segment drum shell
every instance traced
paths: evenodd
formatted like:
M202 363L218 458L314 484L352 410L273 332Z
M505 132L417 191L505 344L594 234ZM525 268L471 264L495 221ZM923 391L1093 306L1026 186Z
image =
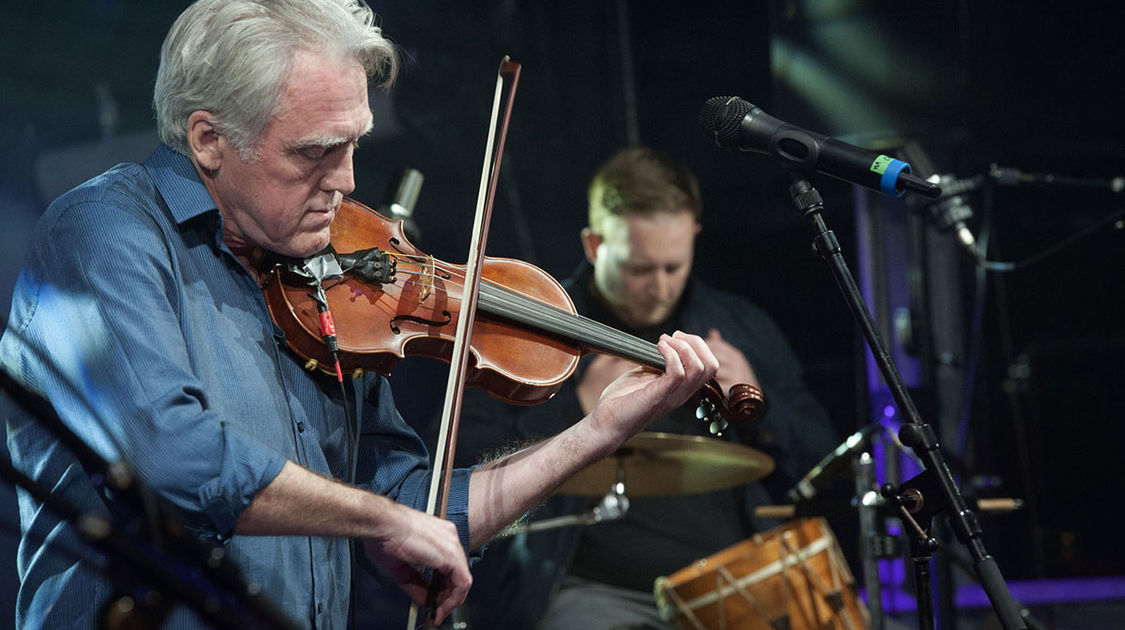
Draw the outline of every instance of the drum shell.
M795 521L735 544L656 582L656 596L664 617L684 630L774 630L771 622L787 615L791 630L858 630L869 625L868 613L855 591L855 582L830 528L823 518L809 518ZM833 598L841 613L834 613ZM837 597L826 596L837 591Z

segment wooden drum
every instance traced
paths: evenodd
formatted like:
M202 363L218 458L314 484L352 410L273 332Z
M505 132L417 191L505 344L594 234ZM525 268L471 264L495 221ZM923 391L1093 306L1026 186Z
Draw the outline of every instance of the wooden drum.
M656 581L653 589L663 617L683 630L859 630L867 627L869 620L867 610L855 593L855 581L847 566L834 535L824 518L805 518L754 536Z

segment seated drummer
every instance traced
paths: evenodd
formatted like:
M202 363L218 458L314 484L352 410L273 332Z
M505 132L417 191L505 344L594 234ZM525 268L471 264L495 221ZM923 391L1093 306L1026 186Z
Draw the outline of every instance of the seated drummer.
M838 444L830 420L804 385L800 364L778 327L763 310L737 295L708 286L691 276L695 236L700 232L701 200L697 180L689 170L661 152L639 146L620 151L598 169L589 187L589 226L580 233L586 259L565 286L579 313L652 342L666 331L680 329L702 335L721 364L716 380L726 389L737 382L758 385L765 391L769 411L754 427L727 430L726 439L739 440L774 457L777 470L763 481L705 493L632 498L624 518L584 528L562 528L520 535L508 543L497 543L475 571L476 581L467 606L469 619L483 615L476 625L501 628L585 629L664 628L653 597L653 581L780 523L755 521L754 506L782 502L785 491ZM474 390L464 406L457 455L459 465L494 455L504 448L560 432L594 406L605 387L634 364L608 355L586 356L575 373L550 402L530 407L506 405ZM698 420L690 403L649 426L649 431L709 436L708 426ZM556 497L532 519L586 512L589 499Z

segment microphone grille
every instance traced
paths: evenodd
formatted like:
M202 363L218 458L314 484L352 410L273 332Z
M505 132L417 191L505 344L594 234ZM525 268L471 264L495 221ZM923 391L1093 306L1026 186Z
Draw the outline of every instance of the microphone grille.
M708 99L702 108L699 119L700 128L713 139L716 145L722 147L737 146L740 125L743 119L754 106L739 97L731 96L719 96Z

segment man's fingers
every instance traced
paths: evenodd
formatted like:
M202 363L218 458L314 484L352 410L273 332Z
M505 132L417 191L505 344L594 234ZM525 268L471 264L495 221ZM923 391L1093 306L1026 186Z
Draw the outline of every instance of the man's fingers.
M691 394L713 376L718 367L718 361L702 339L694 335L689 335L678 331L671 336L663 335L658 346L666 362L665 373L672 378L670 385L678 398L685 389Z
M428 585L421 574L411 566L403 564L388 568L395 580L409 597L414 604L421 606L425 606L428 590Z
M674 336L685 341L690 346L693 351L693 356L698 359L705 376L705 380L711 378L717 370L719 366L719 361L710 347L704 340L697 336L684 333L680 331L675 331Z
M676 331L670 341L677 354L684 373L678 375L677 388L689 388L693 392L713 376L718 367L718 361L705 342L697 336Z
M454 563L435 575L435 585L438 589L436 605L434 612L435 622L439 624L455 609L464 602L472 584L472 577L466 563Z
M685 371L682 359L678 348L682 347L684 342L678 340L667 334L662 334L658 344L658 349L665 360L664 373L675 378L681 378Z
M472 582L467 560L461 545L456 526L452 523L392 502L392 517L386 523L383 537L366 541L367 552L373 561L386 567L413 602L421 607L432 603L436 618L443 618L464 601ZM423 572L428 569L432 571L433 584L428 583ZM437 601L427 601L432 589L437 597Z
M465 562L454 556L453 560L434 567L431 582L427 583L422 574L411 565L399 564L389 568L396 581L414 604L422 608L431 603L429 595L431 590L436 589L436 599L432 602L435 606L433 613L435 622L439 623L455 609L463 603L466 598L472 583L472 577Z

